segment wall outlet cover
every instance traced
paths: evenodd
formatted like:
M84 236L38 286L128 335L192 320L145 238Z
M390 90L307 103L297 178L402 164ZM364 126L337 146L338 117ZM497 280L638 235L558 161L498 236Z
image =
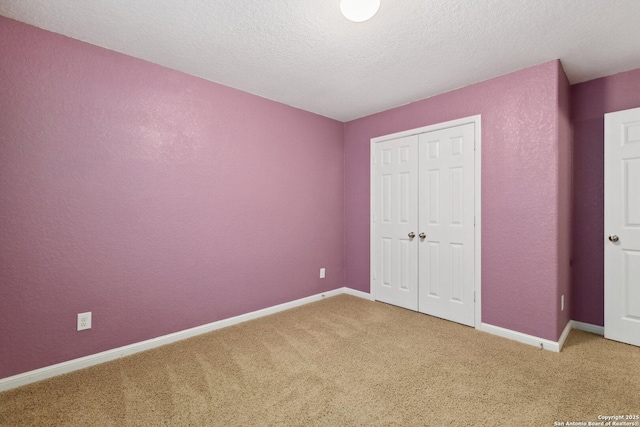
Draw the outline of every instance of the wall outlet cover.
M91 329L92 325L92 313L90 312L87 312L83 313L78 313L77 316L77 331L85 330L87 329Z

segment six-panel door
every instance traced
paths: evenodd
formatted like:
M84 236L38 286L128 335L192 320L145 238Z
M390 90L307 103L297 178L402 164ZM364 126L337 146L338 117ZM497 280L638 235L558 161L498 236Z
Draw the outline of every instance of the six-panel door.
M474 124L469 124L422 134L419 138L419 229L427 236L419 242L419 311L428 314L467 325L474 325L474 140Z
M377 143L375 147L374 161L375 172L374 183L375 189L374 196L376 201L373 215L375 247L373 278L376 289L375 293L378 300L413 310L417 310L418 305L417 274L417 254L418 178L418 137L413 136ZM416 237L409 237L412 232Z
M640 108L607 114L605 118L605 234L604 239L605 253L605 337L611 339L640 346Z

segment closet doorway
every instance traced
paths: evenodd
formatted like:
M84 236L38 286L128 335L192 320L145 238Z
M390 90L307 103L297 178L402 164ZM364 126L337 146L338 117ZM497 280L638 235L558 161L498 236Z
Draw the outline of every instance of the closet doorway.
M371 139L371 288L373 299L471 326L480 325L480 115L468 118Z

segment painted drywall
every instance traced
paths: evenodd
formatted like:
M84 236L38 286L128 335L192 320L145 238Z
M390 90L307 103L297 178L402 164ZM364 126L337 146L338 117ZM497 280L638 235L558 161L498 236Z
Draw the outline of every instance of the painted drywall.
M555 341L558 337L558 209L558 97L559 61L553 61L401 107L346 123L345 130L345 285L368 293L370 284L369 242L370 188L370 138L478 114L482 114L482 322Z
M640 69L639 69L571 86L572 120L574 135L574 187L572 244L574 249L572 275L572 319L591 324L604 326L604 151L604 114L611 112L640 107Z
M562 67L558 67L558 176L558 221L557 225L558 235L558 291L556 300L558 315L557 334L558 338L571 319L571 221L572 199L572 147L573 143L570 112L571 108L571 95L569 81ZM564 311L562 308L561 299L564 295Z
M341 123L0 17L0 296L0 378L256 310L343 286L343 124ZM76 313L92 311L93 329L76 332ZM326 267L326 279L319 279L319 268Z

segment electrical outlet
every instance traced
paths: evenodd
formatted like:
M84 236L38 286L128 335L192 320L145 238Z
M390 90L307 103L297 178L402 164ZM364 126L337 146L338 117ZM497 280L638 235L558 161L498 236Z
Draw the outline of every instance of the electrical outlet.
M87 312L83 313L78 313L77 316L77 331L85 330L87 329L91 329L92 325L92 313L90 312Z
M325 268L321 268L320 271L320 278L325 278Z

